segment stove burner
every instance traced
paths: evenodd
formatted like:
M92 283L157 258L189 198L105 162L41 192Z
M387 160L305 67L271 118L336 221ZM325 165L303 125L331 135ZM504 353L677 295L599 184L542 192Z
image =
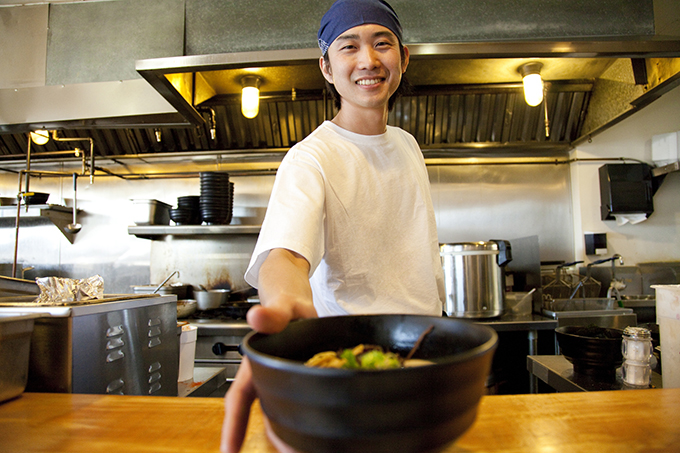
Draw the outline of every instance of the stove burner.
M186 319L205 319L228 320L238 320L245 319L247 311L253 306L258 304L247 302L241 303L232 303L228 305L221 306L215 309L201 311L197 311Z

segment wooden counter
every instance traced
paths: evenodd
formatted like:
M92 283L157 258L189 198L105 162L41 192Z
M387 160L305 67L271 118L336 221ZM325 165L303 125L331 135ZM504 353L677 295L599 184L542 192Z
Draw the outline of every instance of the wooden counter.
M680 445L680 429L677 423L677 415L680 411L680 389L651 389L643 390L527 395L505 395L487 396L482 399L477 422L458 441L446 449L446 453L497 452L599 452L677 452ZM220 398L189 398L25 393L17 399L0 404L0 452L100 453L124 452L203 453L218 453L224 401ZM262 416L259 406L254 405L244 452L270 453L275 451L268 443L263 431Z

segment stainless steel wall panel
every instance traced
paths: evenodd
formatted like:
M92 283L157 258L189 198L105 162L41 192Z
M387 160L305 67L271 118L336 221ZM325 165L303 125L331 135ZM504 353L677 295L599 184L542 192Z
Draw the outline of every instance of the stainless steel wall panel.
M391 4L398 13L403 25L405 43L428 42L491 41L514 39L538 39L579 37L652 35L654 31L653 0L601 0L597 2L572 2L566 9L563 2L539 0L493 0L480 3L474 0L429 0L425 8L421 3L410 0L392 0ZM316 34L321 17L333 2L312 0L277 2L256 2L252 1L226 2L219 0L186 0L186 53L190 55L290 48L304 48L316 46Z
M0 8L0 60L0 89L9 88L21 88L45 85L45 78L49 4L27 6L11 8L4 7Z
M136 59L177 56L184 54L184 0L120 0L103 2L83 2L50 5L49 26L50 32L47 53L47 67L46 84L51 85L136 79L140 77L133 66Z
M200 237L168 237L164 239L156 240L151 243L151 281L160 282L175 270L180 270L180 280L191 284L195 286L202 285L207 288L218 287L222 288L226 287L235 290L242 290L249 287L244 280L244 275L252 254L257 238L256 234L222 236L208 235Z
M428 167L432 186L440 242L445 243L507 239L538 235L542 260L569 260L574 254L572 239L573 226L569 190L569 168L565 165L457 165Z
M200 194L198 178L120 180L114 177L96 177L93 186L83 180L79 184L79 218L84 227L71 245L53 224L45 220L20 228L18 256L19 268L35 266L25 274L28 279L49 275L78 278L99 274L104 277L106 293L130 293L132 286L159 282L178 267L181 275L173 280L189 284L203 284L202 278L226 275L236 287L243 284L242 277L255 237L234 238L229 235L198 238L170 238L153 241L129 235L126 228L134 223L130 211L132 198L156 199L175 206L178 196ZM542 260L560 259L567 260L573 256L572 219L569 189L569 171L566 165L513 165L441 165L428 167L441 242L452 242L539 236ZM231 176L235 186L234 213L235 223L260 224L264 215L275 176ZM32 188L51 193L50 203L70 205L72 194L70 178L44 178L32 182ZM0 224L0 272L10 276L14 244L14 224L12 218L4 218ZM173 171L182 172L220 168L215 157L179 160L167 168L161 166L155 171ZM4 196L16 196L16 175L0 174L0 193ZM127 171L141 172L139 163L123 162ZM115 165L109 161L97 163L103 167L115 169Z

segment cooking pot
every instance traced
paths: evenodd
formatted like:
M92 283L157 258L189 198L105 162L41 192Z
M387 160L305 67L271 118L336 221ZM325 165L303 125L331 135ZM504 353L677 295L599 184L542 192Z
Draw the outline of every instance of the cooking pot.
M197 301L197 309L200 311L210 310L218 308L228 300L231 291L227 289L212 289L210 290L195 290L194 293L195 300Z
M184 299L186 300L177 300L177 318L179 319L186 318L193 314L197 309L197 300Z
M463 318L487 318L499 316L503 313L505 284L504 266L512 260L510 242L503 240L491 240L486 242L475 242L440 244L440 252L445 279L446 300L444 310L448 316Z

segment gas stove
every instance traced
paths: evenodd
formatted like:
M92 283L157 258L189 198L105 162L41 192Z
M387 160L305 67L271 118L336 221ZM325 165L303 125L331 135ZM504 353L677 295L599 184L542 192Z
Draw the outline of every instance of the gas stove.
M251 302L235 302L213 310L197 311L184 321L197 327L197 339L194 365L204 367L224 367L226 371L226 384L220 388L225 392L234 378L242 360L239 350L239 346L242 342L244 337L252 330L245 319L247 311L257 303Z
M245 320L247 311L253 306L258 304L249 302L233 302L214 309L202 311L197 311L187 318L188 321L195 321L199 323L207 321L226 321Z

